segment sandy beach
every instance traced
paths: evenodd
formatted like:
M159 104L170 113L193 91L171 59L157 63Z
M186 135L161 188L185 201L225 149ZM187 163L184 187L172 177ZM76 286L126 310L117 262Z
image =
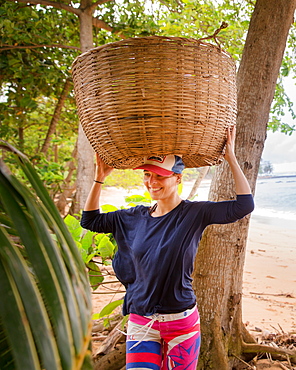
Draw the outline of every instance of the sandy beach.
M290 226L285 228L280 220L266 220L252 215L250 226L246 254L243 283L243 320L252 331L255 327L273 332L277 329L280 333L282 329L285 333L292 332L296 332L296 226L293 230Z
M296 227L293 223L271 218L270 219L252 215L249 232L243 280L243 321L250 331L256 333L260 330L264 332L279 333L283 331L287 333L296 332ZM143 192L134 190L130 194L122 189L112 188L107 188L102 191L102 204L112 204L118 206L125 205L124 196L134 194L142 194ZM111 299L121 299L122 294L116 295L94 295L94 312L98 312ZM204 183L199 191L201 201L205 195L208 183ZM181 198L185 199L190 185L185 186Z

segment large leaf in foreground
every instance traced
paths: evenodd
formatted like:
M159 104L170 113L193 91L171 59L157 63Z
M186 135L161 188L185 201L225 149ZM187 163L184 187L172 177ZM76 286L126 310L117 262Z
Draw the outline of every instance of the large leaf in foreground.
M76 245L48 194L27 158L9 145L3 145L17 155L21 166L34 191L30 190L9 173L4 165L0 165L0 207L2 207L2 215L6 214L6 230L0 229L0 263L1 285L0 321L0 338L3 338L0 345L0 368L29 369L77 369L89 368L90 364L89 344L91 336L91 294L85 267ZM26 357L26 366L19 356ZM19 329L20 335L15 334ZM19 348L23 349L22 356ZM15 233L18 239L16 243ZM19 323L15 327L13 323Z

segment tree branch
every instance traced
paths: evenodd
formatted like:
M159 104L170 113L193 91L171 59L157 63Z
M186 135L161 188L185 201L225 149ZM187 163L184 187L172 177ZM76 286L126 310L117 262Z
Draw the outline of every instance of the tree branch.
M296 364L296 351L283 348L269 346L267 345L248 343L242 342L242 352L245 353L269 353L275 355L279 355L287 357L288 356L294 364L295 362Z
M55 131L60 118L61 113L66 99L71 87L71 82L72 82L70 77L68 77L65 82L63 89L60 95L50 122L46 137L44 141L40 152L45 154L46 155L50 145L51 139Z
M246 1L246 2L254 7L255 7L255 1L249 0Z
M96 9L95 8L99 5L101 5L105 3L113 1L114 3L114 0L97 0L99 1L95 1L90 7L90 8L92 11Z
M8 0L13 2L17 1L18 3L22 3L36 5L42 5L51 6L57 9L62 9L68 11L77 15L81 14L81 10L79 8L75 8L66 4L59 2L52 1L48 0Z
M93 16L92 23L94 27L104 29L108 31L113 32L114 29L104 21L97 18L94 18Z
M92 19L92 23L94 27L106 30L106 31L113 32L113 33L118 35L118 36L123 39L127 38L121 33L121 30L115 31L114 32L114 28L109 25L104 21L93 17Z
M94 370L111 370L118 369L123 367L125 363L126 351L126 343L123 343L110 352L106 355L98 359L97 358L93 358L94 362Z
M38 45L15 45L17 46L11 45L5 45L2 47L0 47L0 52L2 51L14 49L31 49L45 47L52 47L68 49L80 50L80 47L71 46L67 45L57 44L40 44Z
M66 4L58 2L47 0L9 0L9 1L28 4L36 5L41 4L39 5L51 6L57 9L62 9L68 11L77 15L78 17L82 12L82 10L78 8L75 8ZM93 18L93 26L99 28L104 29L110 32L114 32L114 29L104 21L97 18ZM107 2L113 1L115 0L99 0L97 1L91 5L90 9L93 11L94 10L96 6L103 4ZM80 50L80 47L76 49ZM0 49L3 50L7 50L5 49ZM8 48L11 49L11 47ZM47 45L42 45L45 46Z

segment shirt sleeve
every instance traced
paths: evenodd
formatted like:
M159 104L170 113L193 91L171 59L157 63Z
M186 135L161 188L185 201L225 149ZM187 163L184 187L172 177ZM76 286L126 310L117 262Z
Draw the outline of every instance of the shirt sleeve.
M90 211L83 211L81 221L80 223L83 228L96 232L101 233L112 233L114 234L116 230L119 232L125 233L123 229L129 229L133 227L140 214L144 212L147 207L141 206L137 206L126 209L122 209L111 212L101 213L99 209Z
M205 213L205 218L208 225L213 224L222 224L231 223L241 219L253 211L254 207L254 202L252 194L244 194L242 195L237 195L237 200L214 202L206 202Z
M112 233L113 231L113 226L112 228L113 223L112 221L113 217L112 217L115 212L103 213L102 214L98 208L97 210L87 211L83 211L81 221L80 223L82 227L88 230L101 233Z

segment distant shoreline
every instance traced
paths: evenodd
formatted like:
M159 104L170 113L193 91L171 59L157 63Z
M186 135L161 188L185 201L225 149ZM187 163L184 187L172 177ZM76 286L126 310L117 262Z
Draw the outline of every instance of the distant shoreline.
M289 175L261 175L263 176L259 175L258 174L257 180L266 179L282 178L287 178L296 177L296 174L291 175L291 174Z

